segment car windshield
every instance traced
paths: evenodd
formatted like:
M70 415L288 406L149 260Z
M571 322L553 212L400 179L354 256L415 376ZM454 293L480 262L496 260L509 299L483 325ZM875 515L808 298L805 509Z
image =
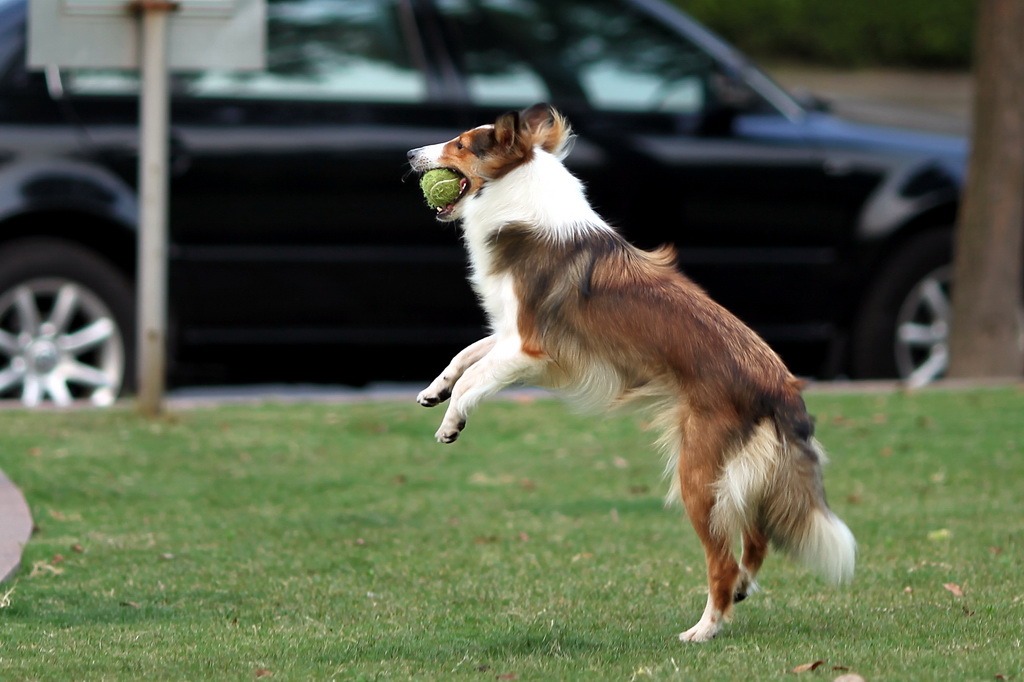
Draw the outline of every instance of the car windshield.
M541 100L583 101L595 109L621 112L696 115L720 105L736 105L738 97L746 110L769 108L760 87L785 95L763 75L750 67L756 90L727 75L721 63L724 54L732 64L744 64L740 55L709 33L693 26L699 40L689 40L686 32L632 4L618 0L437 0L436 5L446 20L453 55L465 77L468 95L475 104L502 106L522 105Z
M545 98L584 99L597 110L656 111L685 114L698 112L707 104L709 80L715 61L696 46L626 4L612 0L439 0L438 7L448 19L471 97L476 103L501 105L525 103Z

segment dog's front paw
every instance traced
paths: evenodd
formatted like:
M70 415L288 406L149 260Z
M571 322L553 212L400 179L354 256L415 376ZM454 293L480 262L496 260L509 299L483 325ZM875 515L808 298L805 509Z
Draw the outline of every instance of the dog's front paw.
M419 393L416 400L421 406L428 407L433 407L449 399L451 392L448 387L437 388L432 384L430 386Z

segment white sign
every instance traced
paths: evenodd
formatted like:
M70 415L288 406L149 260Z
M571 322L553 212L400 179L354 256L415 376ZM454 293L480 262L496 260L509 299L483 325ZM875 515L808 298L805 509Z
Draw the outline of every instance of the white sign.
M60 0L62 14L77 16L109 16L124 15L126 11L130 11L127 0ZM176 6L174 12L180 16L207 16L223 18L228 18L235 12L236 0L180 0L172 3Z
M139 12L140 6L153 1L147 0L137 3L126 0L30 0L28 22L28 63L31 68L62 67L139 69L141 50ZM168 67L172 70L194 70L217 69L246 70L263 69L265 64L265 0L179 0L170 2L168 36Z

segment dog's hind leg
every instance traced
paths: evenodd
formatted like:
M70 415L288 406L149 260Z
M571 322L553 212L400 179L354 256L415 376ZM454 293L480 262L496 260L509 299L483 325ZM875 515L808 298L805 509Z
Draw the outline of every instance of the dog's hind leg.
M494 342L493 347L481 358L465 370L452 389L450 402L440 427L434 437L443 444L454 442L464 428L469 413L479 402L506 387L516 383L537 383L549 361L546 355L535 355L524 352L517 336Z
M769 545L768 539L759 527L753 526L743 530L743 550L740 576L734 596L734 603L738 603L757 590L756 576L767 554Z
M425 407L433 407L443 402L449 398L454 385L470 367L486 355L495 346L495 336L491 335L472 344L458 353L440 375L432 381L428 387L419 393L416 400L421 405Z
M708 595L705 608L699 621L692 627L679 635L680 641L701 642L709 640L717 635L726 620L730 618L740 574L740 570L727 539L716 537L711 529L707 514L701 512L701 508L706 508L705 501L684 493L687 509L694 527L704 546L708 581Z
M704 611L699 621L692 627L679 635L680 641L699 642L707 641L717 635L726 619L730 617L741 572L732 550L732 536L712 525L712 514L716 501L715 483L720 471L727 442L725 429L715 424L713 419L699 420L691 417L683 430L683 447L679 460L679 472L682 497L688 515L705 551L708 585L708 597Z

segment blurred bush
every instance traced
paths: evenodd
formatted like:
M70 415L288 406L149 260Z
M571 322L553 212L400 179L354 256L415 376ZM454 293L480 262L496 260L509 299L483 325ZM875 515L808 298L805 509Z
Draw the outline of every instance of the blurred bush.
M967 0L675 0L685 11L751 56L763 60L787 61L843 67L893 66L938 69L961 69L970 67L976 4Z

